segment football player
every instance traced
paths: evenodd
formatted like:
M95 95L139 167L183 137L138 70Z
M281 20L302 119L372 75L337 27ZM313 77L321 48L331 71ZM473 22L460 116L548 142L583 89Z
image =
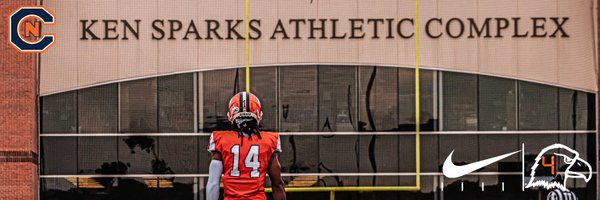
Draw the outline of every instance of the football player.
M274 200L285 200L286 196L284 187L284 183L281 177L281 169L278 157L278 152L281 152L281 145L278 133L261 131L258 129L262 116L262 111L259 99L254 95L248 92L240 92L232 97L229 103L228 112L228 118L234 128L234 131L214 131L211 136L208 149L212 154L212 159L209 169L209 177L206 189L206 200L217 200L219 197L219 185L222 173L223 174L224 200L266 200L264 186L266 175L268 172L272 185L272 189Z

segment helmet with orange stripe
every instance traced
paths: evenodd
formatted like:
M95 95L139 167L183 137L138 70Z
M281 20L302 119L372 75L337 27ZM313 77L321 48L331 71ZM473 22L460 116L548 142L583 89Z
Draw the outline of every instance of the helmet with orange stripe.
M232 124L234 128L241 133L247 135L252 135L258 133L258 129L260 122L262 118L262 109L261 104L259 100L254 94L247 92L240 92L232 97L229 102L228 111L227 115L229 120Z

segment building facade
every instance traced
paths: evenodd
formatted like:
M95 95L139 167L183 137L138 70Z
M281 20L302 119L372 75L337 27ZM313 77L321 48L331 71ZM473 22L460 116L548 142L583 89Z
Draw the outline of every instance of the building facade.
M109 196L130 198L133 185L147 186L132 193L171 199L178 194L177 198L190 199L195 195L201 198L201 190L207 173L210 156L205 150L210 131L229 129L226 113L228 99L244 86L244 68L235 68L162 76L115 83L44 96L42 100L42 197L53 197L64 192L85 197ZM321 135L283 135L281 160L286 182L291 183L304 173L330 173L335 175L322 177L309 186L391 186L415 184L415 166L414 69L393 67L357 66L303 66L257 67L252 69L252 91L261 98L265 113L262 129L296 133L321 132ZM480 174L456 179L445 179L440 172L443 161L451 151L455 151L454 162L468 163L520 149L522 143L526 144L526 156L535 156L543 147L556 143L572 146L586 161L595 158L595 94L536 83L489 76L432 70L421 70L421 130L425 131L422 137L422 190L418 193L373 193L337 192L337 198L419 198L433 199L441 197L475 199L495 197L499 199L536 198L538 190L521 192L520 159L517 155L487 167ZM596 199L595 182L572 181L569 186L583 199ZM305 193L291 193L291 198L306 199ZM339 132L361 132L356 135L334 135ZM461 182L472 192L459 192ZM487 191L481 192L479 186L482 182L487 185ZM381 173L376 176L358 176L362 173ZM372 135L372 132L392 133L392 135ZM310 194L327 199L329 194ZM106 194L107 188L118 189ZM189 136L180 133L197 133ZM504 182L505 192L500 191Z
M6 40L8 27L4 16L9 16L12 11L23 5L36 5L37 1L29 0L19 0L17 1L6 1L0 2L0 15L2 19L0 23L0 125L0 168L0 199L37 199L39 186L38 167L38 146L37 121L38 115L36 101L38 94L36 81L38 77L36 65L37 55L31 54L22 54L15 50Z
M570 147L591 165L592 177L588 182L578 179L566 183L581 199L597 199L597 107L598 103L597 42L598 29L597 2L588 0L501 1L420 1L419 23L415 17L415 2L411 0L379 0L374 2L355 0L308 0L304 1L252 1L250 5L250 35L251 91L261 99L265 115L260 128L282 132L283 152L280 157L287 186L333 187L340 186L408 186L416 184L415 127L415 88L416 28L420 31L419 50L420 68L421 190L416 192L336 192L337 199L544 199L548 191L537 188L523 190L524 174L530 174L537 154L545 147L557 143ZM56 44L26 65L39 67L39 111L26 113L39 116L39 135L33 131L36 124L16 128L30 128L32 144L23 151L39 152L39 177L32 178L41 199L202 199L210 155L205 151L210 131L228 129L226 106L232 95L245 89L245 2L200 0L63 1L47 0L38 2L56 15L57 23L43 30L57 34ZM522 149L522 156L512 156L464 177L451 179L442 174L443 162L452 151L455 164L470 163ZM329 199L329 193L289 193L290 199Z

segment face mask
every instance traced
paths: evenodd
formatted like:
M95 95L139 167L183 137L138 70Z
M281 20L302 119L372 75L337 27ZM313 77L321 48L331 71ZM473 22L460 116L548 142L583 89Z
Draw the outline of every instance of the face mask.
M234 120L234 125L237 130L247 135L251 135L254 134L257 128L257 121L255 118L251 117L239 117Z

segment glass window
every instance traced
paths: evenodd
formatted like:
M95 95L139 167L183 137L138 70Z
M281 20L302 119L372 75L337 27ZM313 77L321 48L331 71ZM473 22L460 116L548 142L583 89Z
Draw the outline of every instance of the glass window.
M78 174L124 174L127 168L125 163L119 162L117 158L117 137L79 137L78 142Z
M398 158L397 163L389 163L390 167L389 170L392 170L391 166L397 165L395 173L396 172L416 173L416 166L415 159L416 161L415 148L415 141L416 143L415 135L399 135L398 138L397 150L398 152ZM404 186L415 185L416 183L416 176L402 176L398 177L398 185ZM428 149L428 151L424 151L421 147L421 154L422 152L421 161L422 162L426 161L423 156L423 154L426 156L430 156L435 159L436 157L430 154L432 149ZM427 184L423 184L421 189L425 190L432 189ZM421 137L421 141L429 141L428 138ZM384 162L388 162L383 159L382 160ZM425 168L421 167L421 171ZM434 162L431 164L435 166Z
M202 112L202 120L200 126L204 132L211 132L215 130L231 130L231 125L227 118L227 114L228 104L231 97L240 91L239 84L240 69L227 69L225 70L220 70L208 71L199 73L199 78L202 82L202 95L198 98L202 98L201 108L200 112Z
M421 163L429 163L427 164L421 164L422 172L439 172L439 167L441 163L439 160L440 157L439 152L439 137L436 135L421 135ZM401 156L406 155L406 156L410 155L411 157L402 158L402 162L409 162L411 158L415 158L414 150L411 152L401 152L400 154ZM413 172L416 170L409 170L415 165L412 165L401 163L400 169L403 170L408 168L407 172ZM410 148L414 148L410 146L405 147L401 146L400 148L401 150ZM404 141L410 139L403 139L400 143L411 143ZM415 137L412 138L413 146L415 143Z
M527 82L519 81L519 130L558 130L558 88L551 86ZM540 151L542 149L550 145L558 142L559 135L555 134L545 134L543 135L519 135L520 142L525 144L525 153L526 160L533 159Z
M210 152L206 151L209 144L209 137L207 136L200 136L202 137L198 137L200 146L199 149L198 158L197 158L199 162L199 173L203 174L207 174L208 172L210 161L212 160L212 156Z
M359 69L359 115L359 131L391 131L398 130L398 76L398 68L392 67L373 67L361 66ZM398 172L398 136L383 136L365 135L359 137L359 172ZM398 185L398 177L375 176L373 177L359 177L359 185L363 186L384 185Z
M401 172L416 173L416 162L415 164L416 157L415 146L416 142L415 135L411 134L412 135L399 135L398 138L398 162L395 164L398 165L398 170L395 172ZM436 155L430 150L426 151L421 147L421 160L425 156L429 156L435 159ZM413 185L416 183L414 177L408 176L406 177L401 177L401 179L406 179L403 181L407 184L400 184L403 185ZM421 141L430 141L431 136L426 138L421 135ZM410 180L409 183L405 181ZM435 163L431 164L435 166Z
M194 74L189 72L188 74L184 74L160 77L158 79L158 92L159 132L173 133L178 132L194 132Z
M386 136L364 135L359 136L359 172L364 173L372 173L399 172L399 149L398 136ZM396 176L374 176L370 177L366 176L361 176L359 179L359 186L393 186L398 185L399 178ZM414 155L402 161L407 162L414 162Z
M521 146L518 135L509 134L505 135L493 134L481 134L478 138L479 148L478 154L479 159L485 159L493 157L515 151L521 149ZM520 172L521 170L520 154L516 155L510 156L498 162L493 163L485 167L480 171L489 172ZM479 179L483 179L486 184L495 184L499 181L497 176L483 176ZM446 155L442 155L440 162L444 161ZM458 151L457 153L454 155L458 155Z
M392 67L368 67L364 66L359 68L359 96L360 112L359 123L359 131L392 131L398 129L398 68Z
M120 132L125 133L153 133L157 132L157 82L156 78L148 78L150 79L145 79L126 82L121 83L120 87Z
M162 169L158 157L158 151L157 138L148 136L132 136L128 137L118 137L118 157L119 161L127 167L126 172L130 174L160 174Z
M358 141L358 136L342 136L338 135L334 136L320 136L318 140L319 144L319 160L318 171L321 173L354 173L358 172L359 162L359 151L355 146ZM357 186L358 177L353 177L343 176L341 177L324 177L321 182L322 186ZM299 136L303 138L307 136Z
M318 66L318 75L319 79L318 86L319 100L318 104L319 108L319 122L318 131L331 132L355 131L357 126L356 87L356 67L348 66Z
M318 117L317 113L318 105L318 92L317 88L318 76L317 66L300 66L298 67L280 67L280 98L281 114L280 118L281 126L280 128L282 132L291 131L318 131L318 126L317 122Z
M116 83L107 85L83 89L78 92L78 113L80 133L113 133L117 132L117 127L118 119L117 121L118 99L118 87Z
M205 149L203 148L199 148L198 141L198 137L159 137L159 155L160 159L156 160L152 167L157 172L163 174L197 174L199 165L198 160L198 153L204 153ZM200 162L211 162L208 160L203 160Z
M559 130L576 130L578 118L577 114L579 110L578 108L579 104L584 103L585 105L585 101L581 102L579 100L579 96L578 92L570 89L559 88L559 99L558 101L560 105L559 106Z
M74 91L42 97L42 109L41 118L42 122L41 131L43 133L77 133L77 91Z
M581 96L580 96L579 92L569 89L559 88L559 114L559 130L581 130L579 126L580 121L581 113L580 107L586 107L586 100L580 101ZM572 147L576 147L576 134L559 134L559 143ZM583 127L584 129L588 127ZM588 110L584 110L584 112Z
M581 122L582 120L582 124L585 120L585 125L581 125L587 127L586 130L596 130L596 105L597 103L596 94L592 93L587 93L587 109L585 113L587 113L587 117L582 117Z
M479 76L479 118L478 123L480 131L499 131L516 130L516 81L512 80L487 76Z
M70 192L77 189L77 179L75 178L66 179L60 178L56 178L48 179L50 178L45 178L40 180L40 198L43 200L71 199L78 199L79 195Z
M476 131L478 127L478 115L477 111L478 105L478 99L477 95L478 91L478 80L478 75L448 72L442 72L442 95L441 99L443 127L441 128L445 131ZM479 148L478 135L439 135L439 163L441 163L450 153L454 151L453 161L458 164L460 163L464 164L473 162L479 160L478 152L473 150ZM474 176L465 176L455 180L455 182L447 181L447 184L455 184L464 181L468 184L472 183L476 184L478 177ZM452 186L449 186L447 192L453 192Z
M559 128L562 130L595 130L595 106L594 108L595 95L588 93L561 88L559 90L559 109L560 121ZM566 145L574 148L584 160L591 160L587 158L594 158L596 150L595 147L595 133L589 133L587 134L559 134L559 142ZM594 161L589 163L593 166L597 165Z
M573 90L560 88L559 91L559 99L560 109L559 113L560 117L560 123L559 125L561 130L593 130L595 122L589 120L594 118L593 116L595 111L592 105L594 101L593 95L589 95L588 93L576 91Z
M556 87L521 81L519 81L519 130L558 130L558 90Z
M441 101L442 111L442 130L447 131L477 131L478 118L477 110L478 106L477 95L478 81L477 75L448 72L442 72L442 80ZM479 148L478 135L439 135L438 139L439 157L439 161L440 165L450 153L454 151L453 162L457 163L467 164L478 160L479 156L478 152L473 150ZM447 181L446 184L455 184L461 181L470 182L477 182L477 176L465 176L455 180L455 182ZM448 192L452 192L452 187L449 187Z
M478 105L477 97L478 89L477 91L478 85L477 75L460 73L444 72L442 79L442 97L441 101L443 108L442 107L443 121L443 131L476 131L478 123L478 115L477 111Z
M72 175L76 174L77 170L77 137L42 137L41 139L42 151L41 155L42 161L42 174L49 175Z
M282 152L279 157L282 168L282 172L287 173L314 173L318 172L319 162L319 136L290 136L282 135L281 138L282 148Z
M415 69L409 69L399 68L399 112L399 129L402 131L414 131L416 122L415 117ZM435 102L434 101L434 72L427 70L420 70L420 109L421 131L433 131L437 126L437 120L436 113L434 113Z
M356 104L357 98L356 77L356 72L357 68L352 66L318 66L318 83L319 101L318 105L319 123L318 127L319 131L330 132L353 131L357 130L357 108ZM352 173L358 171L358 152L355 146L359 136L335 136L322 136L318 138L319 146L319 163L318 170L322 173ZM321 179L319 185L324 186L357 186L358 177L353 177L343 176L341 177L325 177Z
M598 158L597 155L598 150L596 144L596 133L588 133L586 134L576 134L574 144L575 150L579 152L581 157L585 160L589 162L592 167L593 171L597 171L597 162L593 162L594 158Z
M318 116L317 112L318 106L318 93L317 88L318 74L316 66L301 66L297 67L281 67L279 72L280 78L280 91L279 93L280 111L279 119L281 132L304 132L317 131ZM281 140L283 151L281 157L282 170L286 172L318 172L319 136L282 136Z
M257 96L260 100L263 111L263 117L260 126L261 130L272 131L277 131L277 118L278 114L277 109L277 67L255 67L251 69L251 92ZM240 75L240 80L238 83L239 90L244 92L246 87L245 82L245 69L241 68L239 69ZM227 110L226 106L224 109Z

